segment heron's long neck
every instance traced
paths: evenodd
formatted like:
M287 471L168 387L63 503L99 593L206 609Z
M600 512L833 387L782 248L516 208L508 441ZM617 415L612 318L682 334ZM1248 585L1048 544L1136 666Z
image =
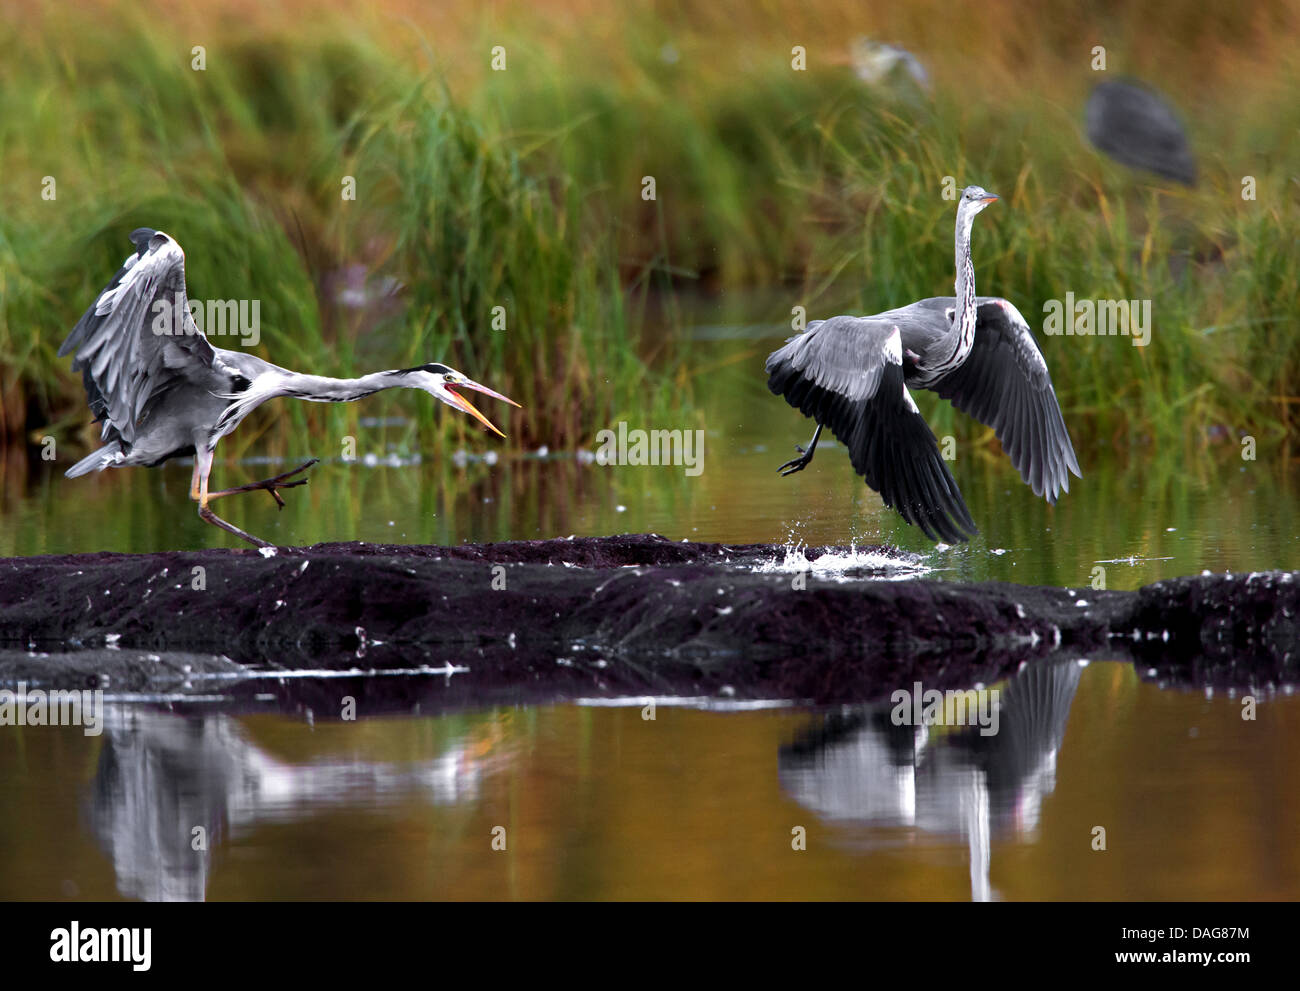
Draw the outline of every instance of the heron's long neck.
M418 387L410 377L397 370L380 371L356 378L334 378L300 373L260 361L261 371L244 391L226 396L231 401L218 420L219 432L213 435L211 444L215 445L217 439L235 428L251 411L270 399L283 396L318 402L348 402L360 399L385 389L397 387Z
M955 282L956 308L952 327L945 342L947 346L941 361L932 366L935 371L946 370L960 365L965 359L973 342L977 312L975 280L971 255L970 243L973 215L958 214L955 237L955 256L956 278Z
M416 383L395 369L371 373L357 378L336 378L291 372L283 384L282 394L310 401L323 402L346 402L358 400L385 389L399 387L416 387Z

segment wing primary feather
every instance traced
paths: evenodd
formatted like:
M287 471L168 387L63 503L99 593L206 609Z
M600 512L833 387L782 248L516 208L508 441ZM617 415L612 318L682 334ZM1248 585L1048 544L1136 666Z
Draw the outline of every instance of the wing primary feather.
M940 454L935 436L905 390L900 331L896 325L864 318L836 317L811 327L767 358L768 389L830 430L847 447L853 467L891 508L934 540L961 542L977 531L957 485Z
M1068 492L1068 472L1082 477L1047 366L1028 326L1012 304L998 298L980 298L974 341L964 364L928 386L962 410L994 429L1013 466L1035 493L1054 504L1062 491Z

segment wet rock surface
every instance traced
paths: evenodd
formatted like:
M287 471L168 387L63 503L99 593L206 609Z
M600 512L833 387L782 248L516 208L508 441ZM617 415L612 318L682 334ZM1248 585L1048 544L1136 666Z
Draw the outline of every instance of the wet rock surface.
M1180 578L1130 592L1062 589L990 583L968 585L930 579L838 581L754 568L784 559L784 547L673 542L652 534L441 547L341 543L279 549L272 557L250 550L36 557L0 560L0 682L83 688L102 683L132 691L211 691L293 705L336 705L342 689L365 696L375 709L445 708L602 695L681 695L829 702L869 700L916 679L941 689L995 681L1035 658L1132 658L1145 674L1176 682L1243 686L1288 684L1297 680L1300 592L1294 573ZM312 671L316 678L267 678L267 674ZM906 567L909 556L877 548ZM838 549L809 548L807 559Z

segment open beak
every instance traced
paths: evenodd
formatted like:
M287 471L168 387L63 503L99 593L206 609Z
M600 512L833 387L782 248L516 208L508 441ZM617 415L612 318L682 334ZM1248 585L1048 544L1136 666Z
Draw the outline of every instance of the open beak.
M467 399L454 391L453 385L448 384L445 389L458 407L478 420L486 427L504 438L505 434L495 426ZM455 382L455 387L475 390L518 407L521 405L485 386L469 380Z

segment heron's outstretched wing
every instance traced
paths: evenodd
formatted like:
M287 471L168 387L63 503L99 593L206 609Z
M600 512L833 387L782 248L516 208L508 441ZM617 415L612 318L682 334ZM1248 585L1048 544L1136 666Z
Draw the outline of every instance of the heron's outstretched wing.
M129 446L151 401L198 371L212 368L214 350L190 317L185 283L184 253L175 240L161 232L141 227L130 235L137 249L82 317L59 350L59 356L74 354L72 369L82 371L89 404L97 420L104 421L104 437L120 438Z
M985 297L978 300L977 319L972 349L964 363L930 387L953 405L993 428L1015 468L1034 492L1054 504L1061 491L1069 491L1069 472L1082 477L1045 361L1023 316L1006 299Z
M769 389L830 430L847 446L854 469L908 522L921 527L929 538L957 542L977 531L958 488L941 457L935 439L904 385L900 331L896 323L876 319L841 316L810 323L806 332L791 339L766 360Z

